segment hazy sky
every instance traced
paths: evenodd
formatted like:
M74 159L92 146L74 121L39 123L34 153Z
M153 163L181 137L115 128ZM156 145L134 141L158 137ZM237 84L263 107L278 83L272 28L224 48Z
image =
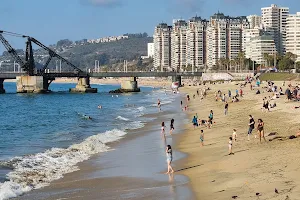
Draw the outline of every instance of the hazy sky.
M187 19L196 15L207 18L217 11L223 12L224 14L234 16L256 14L260 14L260 8L269 6L273 3L278 5L290 7L290 12L293 13L300 11L300 0L1 0L0 9L0 30L5 30L24 34L32 36L36 38L47 45L55 43L59 40L67 38L73 40L96 38L113 35L120 35L129 32L129 33L146 32L152 36L155 25L162 22L172 23L172 19L176 19L180 18ZM17 48L25 46L23 40L11 38L8 38L12 45ZM0 50L4 50L1 43Z

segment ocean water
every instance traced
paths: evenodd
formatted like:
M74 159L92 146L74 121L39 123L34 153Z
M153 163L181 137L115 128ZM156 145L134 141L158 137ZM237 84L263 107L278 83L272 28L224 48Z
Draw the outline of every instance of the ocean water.
M144 117L145 114L154 114L158 112L156 105L158 97L162 102L162 109L167 110L172 108L171 104L178 96L164 90L156 88L146 87L141 88L142 92L138 93L114 95L107 93L111 90L117 89L120 86L106 85L92 85L98 89L98 94L71 94L68 92L69 88L75 87L75 84L51 84L49 89L54 92L47 94L16 94L16 88L15 83L5 83L6 94L0 95L0 134L1 138L0 143L0 200L15 197L31 190L40 188L49 185L52 181L63 177L64 174L78 170L77 164L88 159L93 155L110 150L109 143L119 140L128 134L128 130L142 128L145 123L149 122L154 119ZM98 105L102 105L102 109L97 109ZM87 119L88 115L92 119Z

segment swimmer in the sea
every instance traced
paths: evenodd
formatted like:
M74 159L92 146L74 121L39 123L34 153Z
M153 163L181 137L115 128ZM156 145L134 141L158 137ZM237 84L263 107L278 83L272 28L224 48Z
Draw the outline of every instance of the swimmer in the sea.
M98 109L102 109L102 106L100 105L98 105Z

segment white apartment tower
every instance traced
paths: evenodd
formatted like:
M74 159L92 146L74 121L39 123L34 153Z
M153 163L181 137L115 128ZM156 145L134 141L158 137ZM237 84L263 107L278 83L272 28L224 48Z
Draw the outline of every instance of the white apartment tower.
M238 55L243 49L243 29L249 29L249 22L245 16L239 17L234 17L226 16L222 13L216 13L211 17L210 22L207 29L207 64L210 68L218 64L218 61L223 58L232 60L238 57Z
M187 35L188 25L186 21L184 20L176 20L173 26L171 37L171 64L172 70L178 71L182 71L186 69L187 65Z
M290 52L296 55L297 55L297 61L300 61L300 12L295 13L297 14L289 15L287 19L286 34L286 52Z
M153 35L154 41L154 67L159 70L164 71L170 68L171 64L171 38L172 26L168 26L166 23L162 23L155 27L154 37Z
M266 66L267 66L267 62L264 57L264 54L273 55L276 53L276 50L274 41L272 36L267 34L263 34L263 35L255 37L251 39L250 47L251 51L251 56L250 58L258 64L263 64Z
M262 17L257 15L249 15L251 16L247 16L247 20L248 20L250 27L250 29L253 29L257 27L260 27L262 22Z
M272 28L275 32L274 39L277 51L278 52L282 54L285 53L285 49L286 31L286 26L287 22L286 21L289 14L289 8L287 7L278 7L277 5L273 4L269 7L261 8L262 14L262 23L264 27Z
M187 53L187 65L192 67L192 71L203 69L205 69L206 59L206 30L208 23L208 21L196 16L191 19L188 23L188 27L187 38L188 42Z

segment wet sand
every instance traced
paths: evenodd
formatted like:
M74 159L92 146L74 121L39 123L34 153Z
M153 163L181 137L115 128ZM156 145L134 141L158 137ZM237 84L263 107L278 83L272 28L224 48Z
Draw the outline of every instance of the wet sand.
M276 101L277 106L268 113L261 111L262 103L262 98L272 96L272 93L265 92L261 89L262 94L255 95L255 90L251 91L249 85L243 89L245 94L238 103L229 103L229 112L228 116L224 116L224 103L219 101L215 102L215 91L220 90L228 96L228 89L231 89L233 95L238 87L233 83L224 83L226 84L206 85L212 89L208 92L208 96L202 102L197 98L189 103L189 117L191 121L194 114L197 113L200 119L207 119L210 110L214 110L214 121L216 122L211 129L204 127L198 128L194 130L191 124L187 126L184 135L180 135L179 143L178 147L180 151L187 153L189 155L181 161L181 166L186 168L193 167L182 172L182 174L187 175L190 179L192 187L197 199L206 200L217 200L232 199L237 195L237 199L254 200L252 199L289 200L300 199L300 156L299 152L300 148L300 138L291 140L279 139L271 140L276 136L279 137L285 137L297 133L300 127L300 109L293 109L294 106L299 106L300 102L287 102L285 96L281 96ZM260 143L258 139L254 139L255 129L250 141L247 140L247 135L249 119L248 114L253 115L257 126L257 121L260 117L265 123L265 134L267 141ZM228 141L230 136L232 136L233 129L237 129L237 142L233 142L233 149L234 155L228 155ZM201 86L196 87L188 87L181 89L192 97ZM201 129L203 129L205 134L204 141L205 146L201 147L199 138ZM269 134L276 132L275 136L268 136ZM276 85L281 86L281 83L275 83ZM274 192L276 187L278 193Z
M175 146L177 140L178 134L182 132L182 128L186 118L186 114L181 111L178 106L175 106L172 112L167 111L157 115L157 119L152 122L147 124L141 129L131 131L125 138L110 145L115 150L98 155L87 161L79 164L80 171L66 174L64 178L54 182L49 186L39 190L35 190L15 199L27 200L44 199L50 200L59 199L105 199L109 200L114 199L184 199L194 199L194 196L190 188L189 179L183 175L177 174L171 176L164 174L167 169L165 150L165 143ZM175 118L175 131L172 137L168 136L167 139L166 143L161 139L160 130L161 121L165 120L167 126L166 130L167 136L169 129L169 122L171 118ZM182 159L185 155L175 150L174 157L175 162L174 167L176 170L178 160ZM178 100L174 104L179 105Z

